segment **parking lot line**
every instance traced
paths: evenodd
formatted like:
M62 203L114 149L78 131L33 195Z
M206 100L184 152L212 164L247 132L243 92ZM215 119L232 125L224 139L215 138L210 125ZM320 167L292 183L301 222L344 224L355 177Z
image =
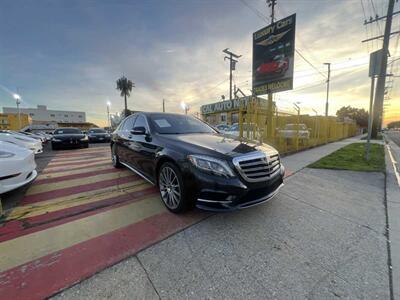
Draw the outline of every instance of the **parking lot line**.
M111 166L111 162L107 162L101 163L96 162L94 163L86 164L83 166L72 166L68 167L64 166L51 168L46 168L39 174L47 174L60 172L64 172L70 170L79 170L86 169L90 167L103 166Z
M32 195L28 195L21 201L21 205L25 205L34 203L46 200L49 200L53 198L86 192L106 187L115 186L132 181L137 180L142 180L138 176L130 174L125 175L127 176L100 181L92 182L92 183L75 186L43 192L37 193Z
M49 168L64 166L84 165L85 165L96 162L111 162L111 159L108 157L103 157L105 158L97 157L99 158L84 160L76 160L68 162L54 163L50 162L48 165Z
M114 170L119 171L119 170L115 168L110 164L101 164L92 167L88 167L83 169L82 168L76 169L69 169L66 171L53 172L41 174L38 176L35 182L36 183L40 180L54 178L71 175L74 174L79 174L83 172L92 172L96 171L100 173L102 173L105 171L110 170Z
M65 197L54 198L50 200L38 202L32 205L19 206L12 210L7 216L6 220L22 219L36 216L76 206L96 202L107 199L129 194L133 192L143 190L152 187L150 184L143 180L137 180L130 183L126 184L121 188L117 190L114 189L110 191L105 189L95 194L85 192L80 195L75 194Z
M43 299L66 287L78 282L102 269L115 263L147 247L179 230L199 221L208 215L201 213L190 213L183 216L177 216L164 211L116 230L82 242L65 249L50 253L35 260L8 270L0 274L0 294L7 299Z
M52 191L63 189L71 187L79 186L87 184L99 182L107 180L114 179L122 178L128 176L133 176L132 172L128 170L122 170L124 171L117 172L107 173L109 172L99 174L98 172L93 173L89 173L86 177L82 178L78 174L70 175L74 178L63 179L62 177L53 179L51 180L55 180L55 182L45 183L39 182L30 187L26 194L27 196Z
M156 191L153 187L147 187L135 191L131 191L118 196L111 195L106 199L69 207L30 217L23 217L19 219L12 220L4 224L0 229L0 242L5 241L40 231L44 231L49 228L57 226L83 218L89 217L106 211L151 197L159 194Z
M149 217L167 211L157 195L137 202L100 213L92 216L49 228L47 230L37 232L0 243L0 272L4 271L31 261L60 250L120 228L145 219Z

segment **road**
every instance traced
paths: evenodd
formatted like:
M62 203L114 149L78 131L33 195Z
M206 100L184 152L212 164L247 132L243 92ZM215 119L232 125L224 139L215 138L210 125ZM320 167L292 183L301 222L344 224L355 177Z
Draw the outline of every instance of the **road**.
M388 131L387 134L391 140L397 144L399 147L400 145L400 131L394 132L396 131Z

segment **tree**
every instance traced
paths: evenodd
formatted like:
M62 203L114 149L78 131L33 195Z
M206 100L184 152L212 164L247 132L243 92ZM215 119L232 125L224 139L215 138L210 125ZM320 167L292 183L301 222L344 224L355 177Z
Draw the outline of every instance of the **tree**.
M361 127L368 127L368 119L369 113L364 109L354 108L350 106L343 106L343 107L339 109L336 113L337 117L341 119L343 119L346 117L350 118L356 121L357 124Z
M394 122L390 122L387 126L389 129L394 128L400 128L400 121L392 121Z
M129 80L124 76L123 76L116 81L117 87L116 89L121 91L120 92L121 97L124 97L125 103L125 108L124 112L126 113L128 111L127 104L127 97L129 97L133 87L135 87L134 83L130 80ZM127 116L125 113L125 117Z

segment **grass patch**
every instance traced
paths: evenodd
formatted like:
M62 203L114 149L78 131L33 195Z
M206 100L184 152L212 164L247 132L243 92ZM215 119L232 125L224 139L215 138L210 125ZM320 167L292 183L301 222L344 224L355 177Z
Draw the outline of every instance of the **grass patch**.
M370 153L370 160L368 161L365 160L365 151L366 143L353 143L342 148L325 157L307 167L313 168L328 169L334 169L358 171L377 172L385 172L385 159L384 146L377 144L371 144Z

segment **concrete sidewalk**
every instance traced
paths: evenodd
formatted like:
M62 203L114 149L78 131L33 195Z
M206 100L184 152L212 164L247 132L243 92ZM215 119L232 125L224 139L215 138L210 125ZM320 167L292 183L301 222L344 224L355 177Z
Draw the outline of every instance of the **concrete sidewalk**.
M309 164L358 139L348 139L292 155L282 159L288 169L295 174L286 180L286 185L278 196L269 203L233 213L215 215L170 237L163 241L57 295L56 299L184 299L225 298L238 299L327 299L345 298L390 299L384 196L385 174L329 170L303 169Z

